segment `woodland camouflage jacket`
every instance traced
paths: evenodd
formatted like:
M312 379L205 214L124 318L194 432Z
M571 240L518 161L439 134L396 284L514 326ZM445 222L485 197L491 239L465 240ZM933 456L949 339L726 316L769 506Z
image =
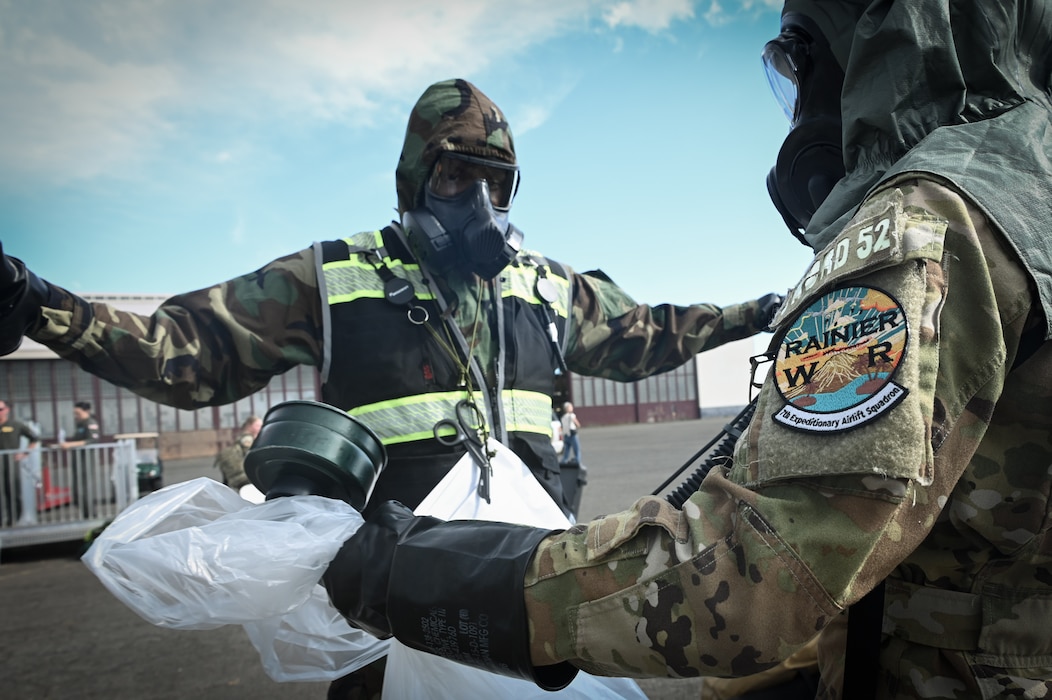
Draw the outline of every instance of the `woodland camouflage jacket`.
M153 400L186 409L232 402L264 387L271 378L299 364L321 366L324 333L314 251L307 249L277 260L256 271L208 288L167 299L151 317L128 313L104 304L92 304L54 285L49 302L42 312L43 321L28 335L92 373ZM572 372L626 381L636 379L680 366L698 352L758 333L758 302L752 301L721 308L710 304L687 306L639 305L614 284L599 276L574 273L571 317L566 344L566 362ZM485 336L474 343L479 350L494 346L488 324L479 324L477 332ZM474 302L470 290L463 295Z

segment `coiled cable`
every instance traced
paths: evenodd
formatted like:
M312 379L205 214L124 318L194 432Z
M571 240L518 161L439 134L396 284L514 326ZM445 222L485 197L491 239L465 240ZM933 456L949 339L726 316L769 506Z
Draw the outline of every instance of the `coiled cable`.
M756 400L754 399L725 426L722 431L691 457L651 494L656 496L660 493L692 464L708 452L708 457L677 487L666 496L666 500L675 507L681 508L688 498L697 491L708 472L715 466L730 466L737 441L748 425L756 409ZM719 441L715 449L711 448Z

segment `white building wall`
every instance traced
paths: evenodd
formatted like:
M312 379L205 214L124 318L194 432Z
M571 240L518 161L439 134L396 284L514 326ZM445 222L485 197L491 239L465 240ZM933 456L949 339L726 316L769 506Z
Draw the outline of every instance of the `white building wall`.
M729 343L696 356L699 403L702 417L717 415L734 415L749 402L750 363L749 358L766 350L770 337L769 333Z

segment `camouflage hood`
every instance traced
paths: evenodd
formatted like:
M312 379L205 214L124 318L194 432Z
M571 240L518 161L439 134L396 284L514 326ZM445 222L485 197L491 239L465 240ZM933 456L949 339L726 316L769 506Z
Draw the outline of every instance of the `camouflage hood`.
M799 12L813 19L825 34L845 74L842 108L845 175L812 218L805 237L816 250L826 246L871 190L895 175L910 172L931 173L949 181L979 204L1020 253L1040 291L1047 318L1052 319L1052 246L1047 245L1052 219L1052 0L787 0L783 12Z
M403 147L396 170L396 184L399 215L418 206L422 200L422 186L430 174L432 167L442 152L450 151L499 160L512 164L516 163L514 144L510 128L499 108L473 84L461 79L454 79L436 83L427 88L414 107L409 118Z

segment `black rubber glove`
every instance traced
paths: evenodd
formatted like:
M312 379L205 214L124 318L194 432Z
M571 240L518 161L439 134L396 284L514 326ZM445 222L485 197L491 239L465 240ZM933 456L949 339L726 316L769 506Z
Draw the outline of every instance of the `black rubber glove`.
M758 299L759 310L757 320L757 327L768 331L772 330L771 325L776 314L781 305L784 302L785 296L774 293L769 293Z
M477 521L444 521L430 517L419 517L395 501L382 504L338 552L322 579L332 603L352 624L382 638L393 636L406 646L496 673L530 680L546 690L559 690L570 683L578 671L569 662L536 668L530 661L523 578L530 559L540 541L552 531L505 523Z
M21 260L5 255L0 242L0 356L7 355L15 351L19 347L26 332L39 318L40 310L48 294L47 284L27 269Z
M391 627L387 617L387 593L394 552L400 537L432 527L443 521L433 518L416 516L408 509L393 500L380 506L354 535L346 541L329 566L322 579L334 607L352 624L381 639L392 637Z

